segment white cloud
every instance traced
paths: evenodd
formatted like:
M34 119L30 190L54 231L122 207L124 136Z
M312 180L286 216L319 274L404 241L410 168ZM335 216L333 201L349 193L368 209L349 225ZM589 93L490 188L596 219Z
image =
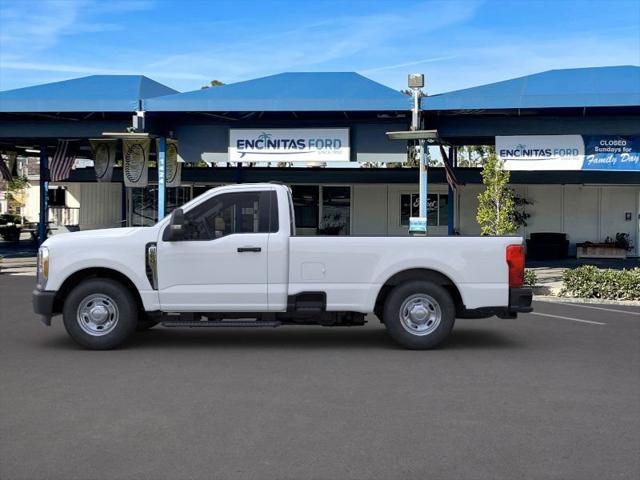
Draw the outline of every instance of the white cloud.
M77 19L78 4L53 1L44 1L40 3L28 2L4 4L0 11L0 22L3 26L0 30L0 44L4 57L25 57L37 51L43 50L56 44L58 36L74 25Z
M401 11L354 16L338 16L330 20L301 25L295 28L256 38L250 35L249 26L239 35L240 41L234 41L232 36L224 41L223 45L214 45L161 58L147 64L148 68L189 71L231 82L284 71L307 70L318 70L335 69L335 64L345 65L342 70L368 70L360 67L367 64L367 58L376 58L376 65L370 65L369 71L388 70L402 65L379 65L380 53L386 50L388 44L405 42L420 43L427 34L465 21L472 17L479 6L479 2L449 2L426 3L413 11L411 16L422 20L413 22L407 12ZM445 59L441 57L408 62L409 65Z
M194 89L213 78L231 82L284 71L338 69L384 71L436 60L432 59L398 61L397 52L389 48L390 44L417 43L429 33L466 21L473 16L479 5L477 1L453 1L424 3L412 9L411 14L395 7L384 12L337 16L329 19L298 24L295 28L285 28L295 23L295 19L279 24L275 18L269 34L255 35L250 23L259 19L228 24L221 43L218 36L192 35L196 42L172 42L169 36L157 38L155 48L138 51L133 44L96 44L93 59L77 48L55 49L65 37L77 33L114 30L120 27L109 14L130 10L150 8L152 4L145 2L111 2L46 0L34 18L24 4L13 4L1 13L8 26L0 38L3 44L0 54L0 89L13 77L12 72L42 72L55 76L62 73L86 75L100 73L141 73L161 80L177 80L174 84L180 89ZM391 63L380 65L379 57L387 52ZM192 44L203 45L195 50L190 48ZM101 58L96 66L95 57Z
M630 41L625 37L603 36L585 34L575 35L566 35L560 34L551 38L501 37L476 35L476 46L465 48L453 48L450 52L458 56L458 61L436 66L428 70L428 92L432 94L485 84L554 69L559 69L617 65L640 64L640 34L637 42Z
M95 19L102 11L104 16L150 8L152 3L144 1L128 1L62 0L26 0L15 2L3 1L0 5L0 58L9 60L26 59L57 45L62 37L91 33L112 31L123 29L120 25Z
M532 27L509 35L492 23L473 22L482 3L463 1L427 2L409 7L389 2L389 8L361 9L358 15L321 16L319 21L305 21L297 17L263 19L249 16L241 20L203 18L197 26L166 23L164 36L150 32L154 42L140 43L128 36L120 42L115 34L105 42L71 44L72 35L91 32L106 32L122 28L122 19L143 18L141 14L117 16L154 8L151 1L46 0L41 2L7 2L3 0L0 15L0 89L88 74L144 74L182 90L196 89L215 77L227 83L287 71L356 70L397 89L405 88L407 70L423 70L427 77L427 92L434 93L468 87L551 69L620 64L640 64L640 29L631 27L605 29L555 30L552 35ZM80 40L96 38L92 35L76 37Z
M73 65L48 63L9 61L0 63L1 68L28 71L37 71L67 73L74 73L88 75L137 75L141 74L140 70L110 68L98 67L83 65ZM146 73L158 78L162 77L171 79L190 80L196 80L198 81L207 80L208 76L197 74L166 71L161 70L155 71L151 70Z
M433 57L429 58L397 64L389 65L373 68L366 69L361 71L361 73L366 74L387 70L403 69L410 66L415 66L423 64L455 59L458 55L447 55L445 56Z

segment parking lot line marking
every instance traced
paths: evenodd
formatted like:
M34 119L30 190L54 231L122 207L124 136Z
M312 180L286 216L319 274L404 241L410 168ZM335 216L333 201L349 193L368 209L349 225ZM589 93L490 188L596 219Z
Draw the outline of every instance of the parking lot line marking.
M599 310L614 312L619 313L623 313L633 315L640 315L640 312L631 311L601 307L598 307L589 305L579 304L568 302L562 302L562 305L565 305L585 308L589 308ZM548 302L540 301L546 303L557 303L555 302Z
M583 323L598 325L606 325L606 323L599 322L587 320L579 319L571 317L562 316L556 315L537 312L529 312L533 315L536 315L549 317L554 318L568 320Z

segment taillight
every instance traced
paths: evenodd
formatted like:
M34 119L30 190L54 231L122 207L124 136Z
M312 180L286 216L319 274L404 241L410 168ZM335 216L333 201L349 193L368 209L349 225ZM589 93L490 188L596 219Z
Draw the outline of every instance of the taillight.
M508 245L506 251L506 258L508 266L508 278L509 288L519 288L523 286L524 282L524 263L525 258L523 245L518 244L516 245Z

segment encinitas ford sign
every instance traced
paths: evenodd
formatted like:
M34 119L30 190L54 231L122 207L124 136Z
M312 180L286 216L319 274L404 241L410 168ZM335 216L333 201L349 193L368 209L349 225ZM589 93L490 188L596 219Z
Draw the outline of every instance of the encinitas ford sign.
M505 169L512 170L603 170L640 171L640 136L586 135L543 135L539 136L496 136L496 154L504 163Z
M315 162L350 161L349 128L323 128L321 129L230 129L230 137L228 153L230 162Z
M584 142L581 135L541 135L537 136L496 136L496 154L504 163L505 170L581 170L584 157Z

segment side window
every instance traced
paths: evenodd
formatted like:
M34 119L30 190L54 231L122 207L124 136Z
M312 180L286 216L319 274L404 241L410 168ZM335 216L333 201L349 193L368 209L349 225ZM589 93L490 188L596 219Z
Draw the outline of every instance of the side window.
M269 191L264 193L268 196L269 210L268 215L269 213L269 233L277 233L279 229L279 217L278 212L277 193L274 191Z
M275 192L267 191L263 192L243 192L222 194L214 197L185 213L185 240L211 240L238 233L267 233L278 230L277 219L277 211L275 199ZM272 209L276 211L274 220Z

